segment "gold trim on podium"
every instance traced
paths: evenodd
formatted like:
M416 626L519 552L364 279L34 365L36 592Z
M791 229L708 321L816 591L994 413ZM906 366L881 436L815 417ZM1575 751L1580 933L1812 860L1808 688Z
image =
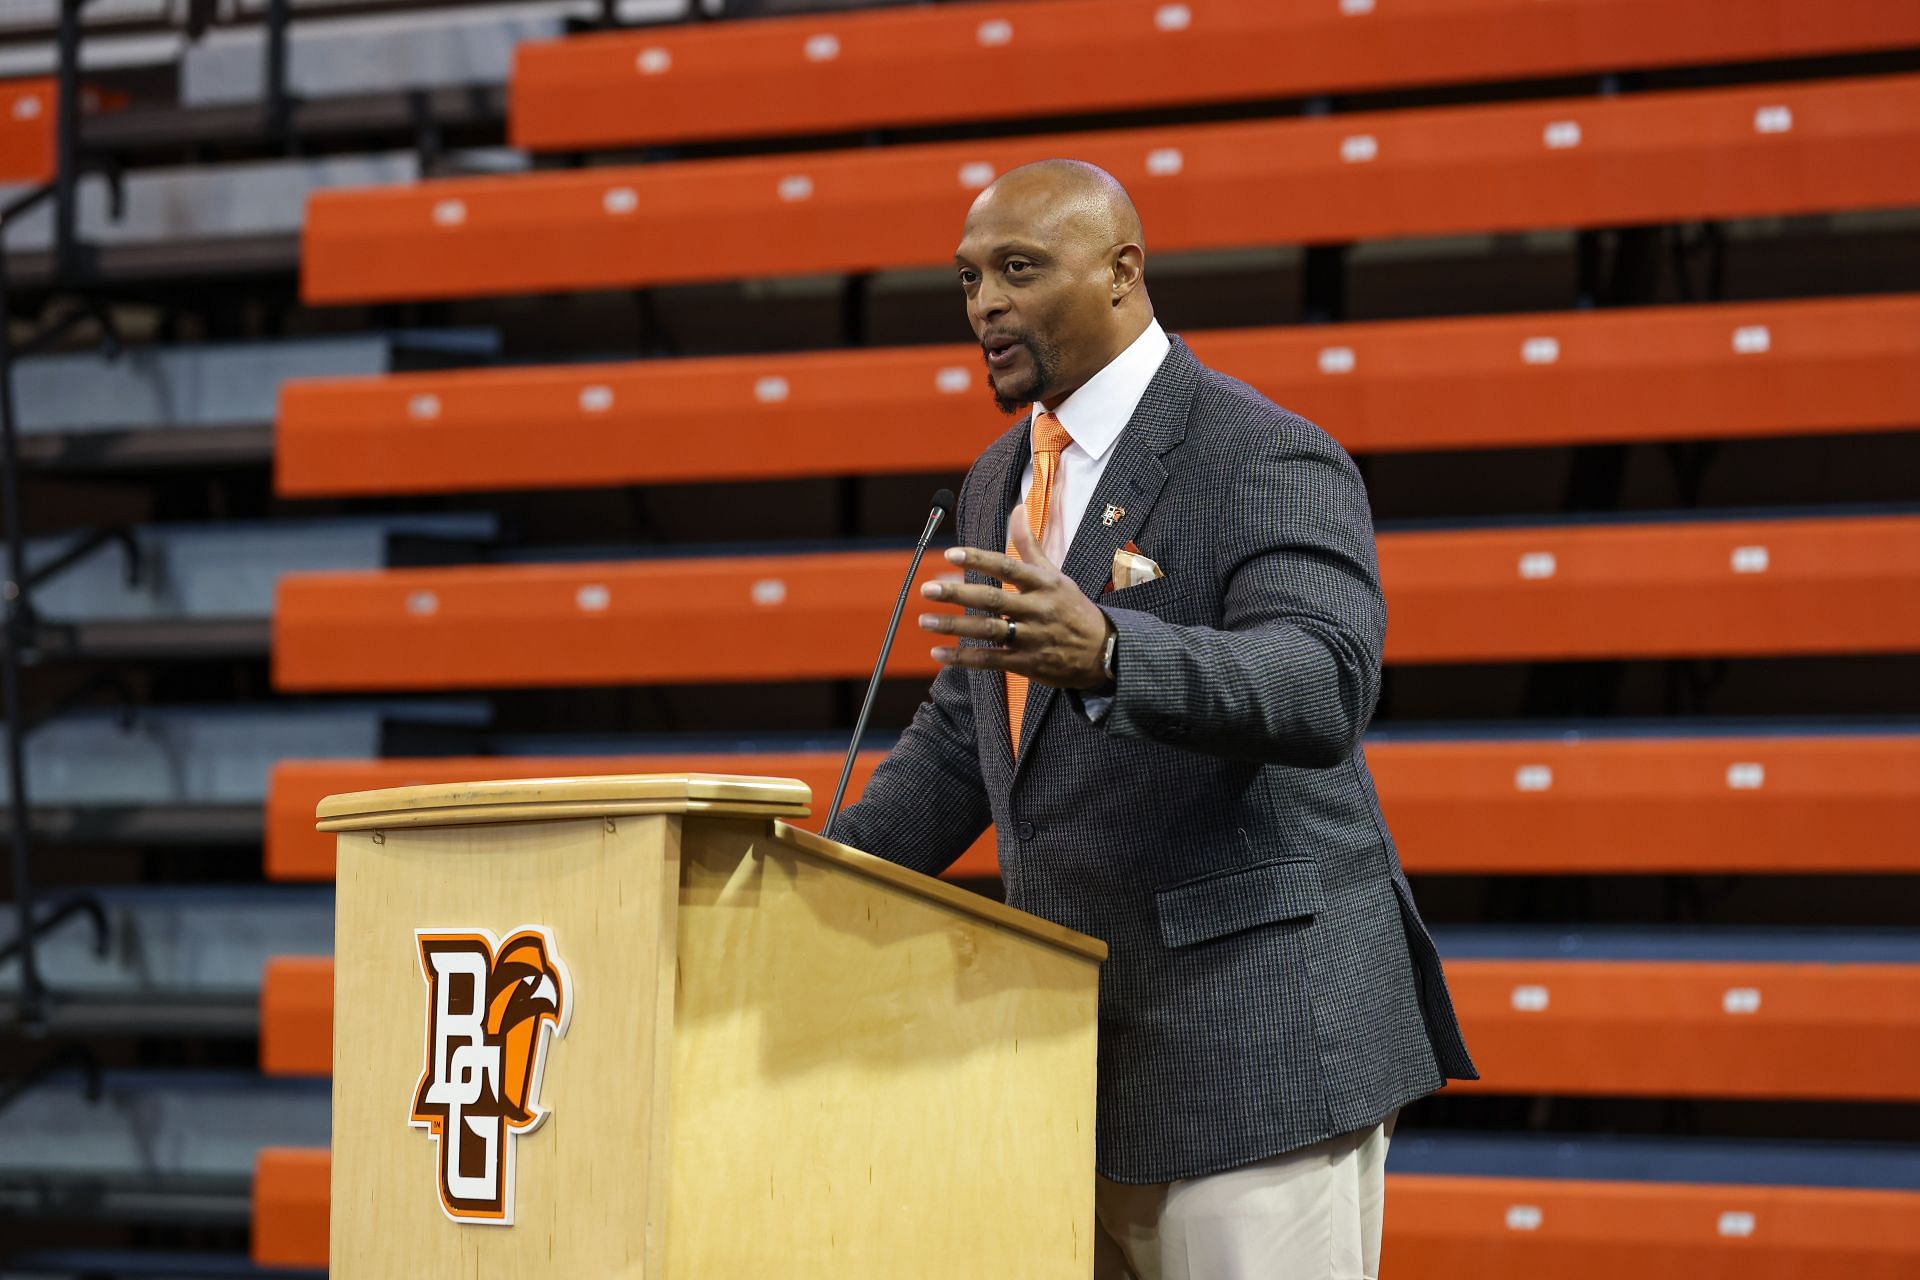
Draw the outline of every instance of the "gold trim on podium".
M318 802L319 831L364 830L389 825L467 825L483 822L523 821L617 813L704 813L712 815L810 816L811 792L806 784L794 779L688 773L507 779L391 788L331 795Z

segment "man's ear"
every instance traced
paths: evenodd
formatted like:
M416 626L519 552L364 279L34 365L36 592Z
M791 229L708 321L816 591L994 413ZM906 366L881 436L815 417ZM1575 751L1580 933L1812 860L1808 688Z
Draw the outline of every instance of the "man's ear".
M1122 244L1112 251L1111 273L1112 281L1110 302L1112 307L1117 307L1133 292L1140 287L1144 277L1144 250L1139 244Z

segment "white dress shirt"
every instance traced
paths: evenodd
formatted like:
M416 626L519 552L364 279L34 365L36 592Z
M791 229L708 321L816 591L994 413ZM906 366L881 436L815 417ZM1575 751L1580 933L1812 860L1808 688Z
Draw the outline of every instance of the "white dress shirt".
M1119 438L1172 345L1156 319L1136 340L1052 411L1074 442L1061 453L1040 550L1055 567L1061 566ZM1021 482L1022 502L1032 487L1033 468L1031 452ZM1033 407L1035 417L1049 408L1037 400Z

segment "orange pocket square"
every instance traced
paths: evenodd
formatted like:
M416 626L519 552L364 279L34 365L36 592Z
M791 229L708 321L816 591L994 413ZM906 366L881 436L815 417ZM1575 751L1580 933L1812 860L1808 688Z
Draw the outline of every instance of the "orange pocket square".
M1103 590L1103 594L1135 586L1164 577L1164 572L1156 562L1142 554L1137 546L1130 540L1123 547L1115 551L1109 580Z

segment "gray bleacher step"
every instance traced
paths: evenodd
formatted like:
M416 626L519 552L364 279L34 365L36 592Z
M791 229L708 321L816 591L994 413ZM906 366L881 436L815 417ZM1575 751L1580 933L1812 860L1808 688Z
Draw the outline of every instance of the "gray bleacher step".
M1920 1190L1920 1147L1913 1144L1656 1137L1488 1134L1447 1131L1415 1131L1403 1126L1391 1140L1388 1157L1388 1173L1511 1178L1558 1178L1582 1180Z
M262 464L272 459L276 432L271 424L230 426L186 427L167 430L89 431L78 433L50 432L23 437L19 454L23 469L89 472L120 471L149 471Z
M82 9L83 31L90 37L101 30L132 25L153 25L186 18L188 0L94 0ZM51 34L57 23L61 7L60 0L8 0L8 4L0 8L0 34L11 36L17 33L42 32Z
M81 27L80 64L84 72L114 72L169 69L176 64L188 43L185 27L191 0L90 0L80 8ZM0 79L53 76L58 66L57 29L61 0L8 0L0 9Z
M425 515L141 525L132 530L141 561L139 578L130 584L126 546L108 541L33 591L38 616L48 624L146 624L133 635L162 650L199 642L234 650L257 644L272 611L279 578L291 573L379 569L396 564L396 547L410 540L460 547L486 545L498 536L498 521L488 514ZM27 547L29 568L44 566L79 545L89 535L79 532L36 539ZM131 643L124 629L98 632L100 646ZM183 624L202 629L181 635L167 629Z
M300 5L288 32L288 84L294 95L305 100L457 87L506 85L511 75L514 46L525 41L560 39L571 21L596 20L601 12L600 0L520 0L516 3L421 7L401 12L360 16L324 14L320 5ZM183 52L180 67L180 101L195 106L259 101L265 93L264 27L246 26L217 30ZM623 24L661 23L686 17L689 0L616 0L616 15Z
M147 1280L326 1280L326 1272L256 1266L244 1255L145 1249L92 1249L72 1248L36 1250L14 1256L0 1267L0 1280L100 1280L100 1276Z
M306 203L312 192L335 187L385 186L414 181L420 176L418 157L409 151L372 155L346 155L141 170L126 176L124 217L110 218L106 183L83 181L78 192L77 232L82 240L102 246L214 240L265 235L297 235L304 222ZM43 203L9 227L8 246L17 253L46 248L52 241L52 211ZM7 189L4 198L11 198L18 189Z
M424 360L437 365L484 362L499 355L499 335L485 328L388 334L374 333L287 340L130 348L113 358L94 352L40 356L20 361L14 373L22 462L41 467L154 467L269 460L281 386L289 379L385 375Z
M271 623L264 619L207 619L172 621L127 620L47 626L36 634L36 654L43 658L127 662L222 658L265 658L271 650Z
M249 1179L262 1146L327 1146L330 1140L330 1081L269 1079L251 1070L140 1070L104 1071L100 1099L89 1100L83 1075L67 1071L50 1076L16 1099L0 1120L0 1179L41 1178L69 1181L94 1177L180 1179Z
M591 17L598 6L578 0L547 0L543 2L455 9L431 9L358 18L298 19L289 27L287 53L288 89L302 99L477 85L504 85L511 74L514 46L522 41L555 39L564 34L568 17ZM180 61L180 102L189 106L258 102L265 95L265 31L259 26L216 30L186 49Z
M324 189L387 187L411 183L422 177L417 151L390 151L135 170L124 178L124 217L110 218L106 183L92 179L79 184L76 224L79 240L97 249L89 273L99 283L181 282L204 285L218 278L292 274L298 269L308 197ZM22 290L46 286L52 273L52 210L43 202L9 227L10 280ZM485 167L495 171L526 166L519 154L495 148L474 152L454 151L438 158L446 171ZM0 187L0 202L22 195L23 186Z
M393 140L415 134L423 117L447 132L501 127L508 111L505 86L464 86L426 90L308 99L294 105L289 130L302 143L326 142L335 145L357 138ZM182 148L215 146L260 148L271 144L262 131L259 100L201 106L161 105L88 117L81 128L88 149L135 161L144 153L178 153Z
M0 1222L9 1217L54 1219L59 1221L124 1224L158 1224L207 1227L245 1227L251 1222L251 1179L235 1175L185 1177L178 1175L109 1175L74 1171L14 1172L0 1170ZM101 1271L80 1271L78 1280L98 1280ZM115 1270L106 1275L138 1275L142 1272ZM38 1280L48 1271L24 1271ZM0 1277L21 1273L0 1270ZM5 1259L17 1266L20 1259ZM55 1270L51 1274L77 1274ZM182 1274L163 1271L150 1274Z
M30 813L30 830L37 841L55 844L256 847L263 838L265 822L262 807L258 802L242 804L158 805L32 805Z
M132 1036L200 1040L246 1040L258 1036L260 1028L258 993L193 994L137 992L126 995L59 991L46 995L40 1012L44 1037L68 1039ZM17 1000L0 995L0 1025L15 1025L19 1015Z
M127 711L90 707L72 710L38 728L29 737L27 790L37 810L72 813L74 822L101 826L141 821L160 834L187 824L163 818L165 812L202 813L201 824L240 824L240 811L251 809L256 832L274 766L279 760L364 760L382 757L396 728L416 727L465 739L491 722L491 705L483 699L434 700L398 698L306 703L297 701L213 706L150 706ZM7 780L0 774L0 803L8 798ZM8 731L0 722L0 744ZM79 839L85 829L66 832Z
M1432 928L1435 943L1444 960L1545 960L1708 963L1887 964L1920 965L1920 930L1894 927L1605 925L1445 925Z
M249 235L232 235L105 245L92 255L90 278L95 284L203 287L218 281L295 273L300 259L300 238L296 233L279 231ZM50 246L16 253L9 268L12 282L24 292L53 285L54 256Z
M97 952L93 925L83 916L74 915L41 935L35 951L40 973L58 1003L67 997L95 1003L96 1011L141 997L169 1003L183 1012L220 1021L219 1011L258 996L266 962L279 956L330 955L333 948L333 891L331 886L167 886L104 887L91 891L106 916L105 949ZM0 965L0 994L17 992L19 966L12 960ZM0 920L0 947L17 937L17 917L9 911ZM42 919L67 895L46 890L38 916Z

